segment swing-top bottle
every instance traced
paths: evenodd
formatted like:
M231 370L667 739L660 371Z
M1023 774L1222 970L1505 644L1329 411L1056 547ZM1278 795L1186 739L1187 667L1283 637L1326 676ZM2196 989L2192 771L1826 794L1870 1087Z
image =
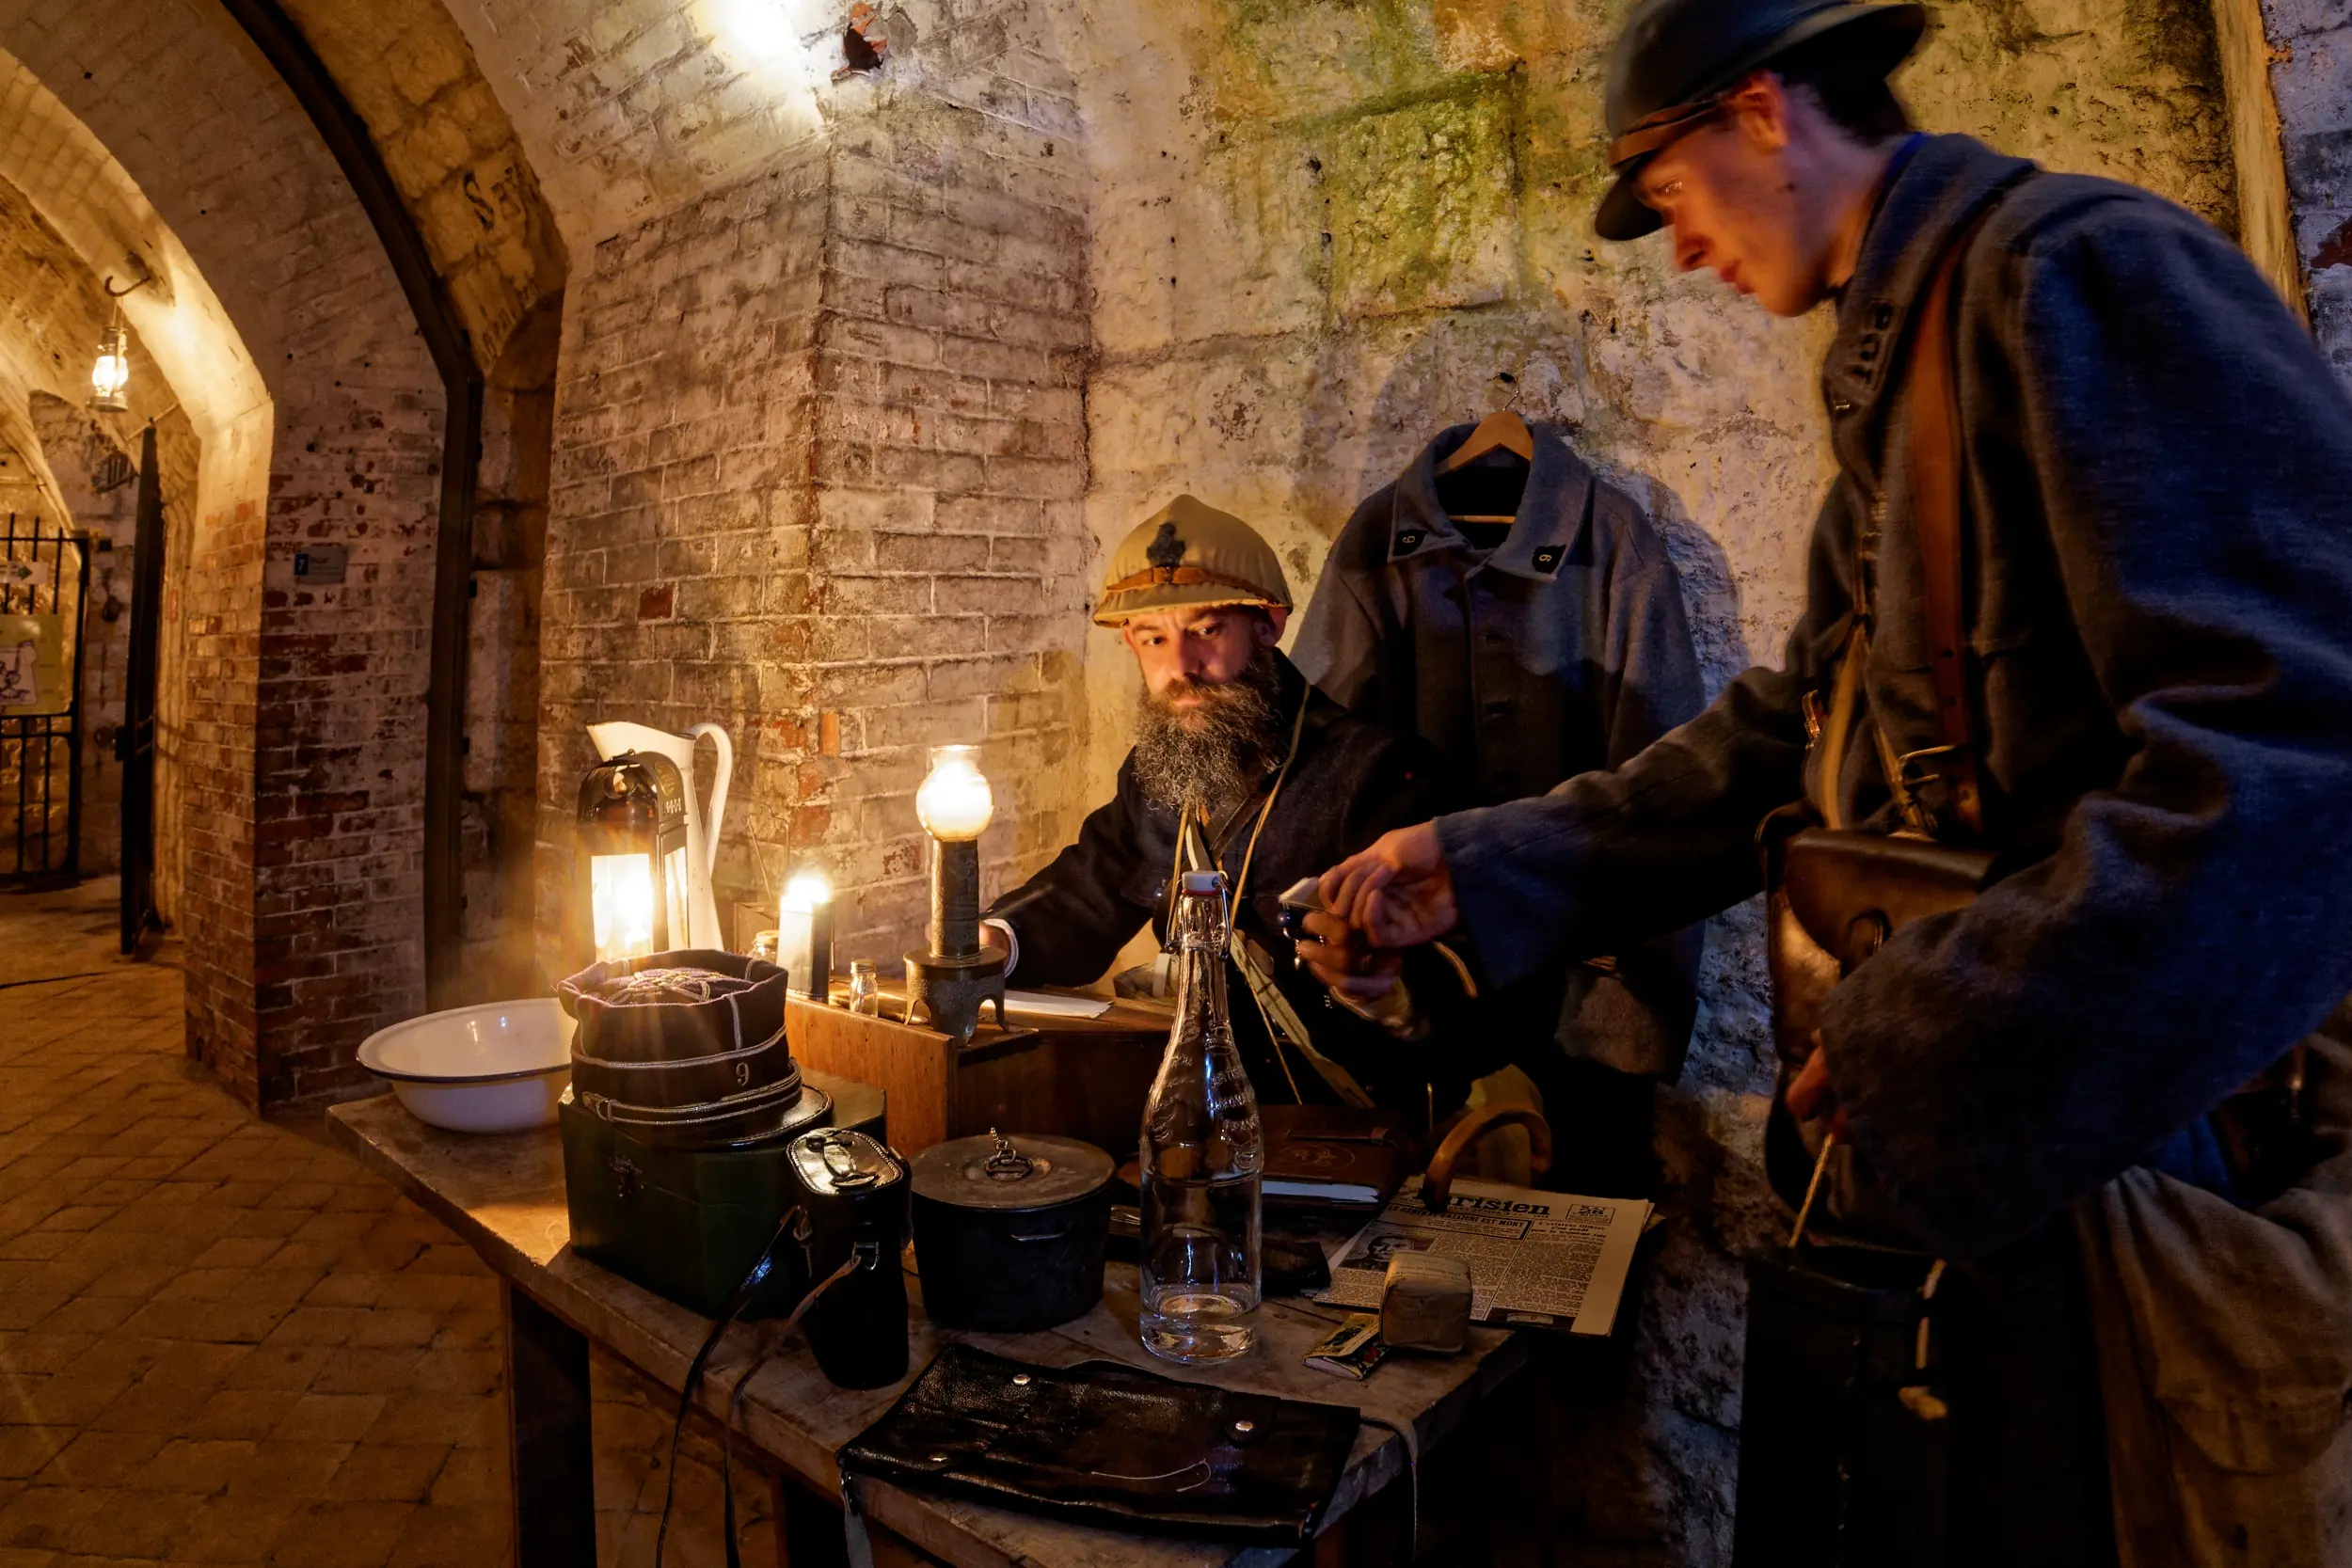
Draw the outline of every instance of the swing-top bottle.
M1260 1299L1263 1137L1255 1097L1233 1038L1228 1007L1226 886L1221 872L1184 872L1174 914L1176 1016L1167 1051L1148 1100L1141 1135L1141 1338L1154 1354L1180 1362L1217 1361L1246 1353L1253 1339Z

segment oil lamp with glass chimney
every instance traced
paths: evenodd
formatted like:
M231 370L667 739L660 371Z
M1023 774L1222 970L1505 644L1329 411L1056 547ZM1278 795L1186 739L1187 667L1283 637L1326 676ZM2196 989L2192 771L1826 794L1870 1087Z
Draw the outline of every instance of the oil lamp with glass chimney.
M994 1001L998 1027L1004 1027L1004 955L982 946L979 937L979 839L993 816L993 791L977 765L977 747L947 744L931 749L930 771L916 793L916 815L932 841L930 920L927 927L928 949L906 955L906 1022L914 1023L919 1010L933 1030L967 1041L977 1029L983 1001Z

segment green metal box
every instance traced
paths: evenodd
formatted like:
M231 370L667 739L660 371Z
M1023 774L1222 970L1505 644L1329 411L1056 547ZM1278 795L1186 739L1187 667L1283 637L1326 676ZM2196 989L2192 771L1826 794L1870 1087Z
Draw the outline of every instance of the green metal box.
M854 1128L887 1142L883 1091L853 1080L804 1070L803 1085L831 1098L831 1109L755 1144L705 1151L651 1145L580 1106L568 1090L558 1107L572 1246L580 1255L660 1295L710 1318L717 1316L800 1195L786 1151L802 1132L827 1127ZM741 1315L749 1320L787 1314L807 1286L797 1252L789 1249Z

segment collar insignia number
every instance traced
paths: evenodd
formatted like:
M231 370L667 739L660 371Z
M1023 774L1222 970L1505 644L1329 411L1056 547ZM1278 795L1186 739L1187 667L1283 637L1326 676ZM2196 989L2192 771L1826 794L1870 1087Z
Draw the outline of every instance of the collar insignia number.
M1418 548L1424 539L1424 533L1419 530L1409 530L1399 534L1396 541L1396 553L1401 555L1410 553Z
M1552 546L1536 550L1533 557L1533 562L1538 570L1548 573L1554 571L1559 563L1562 553L1560 546Z

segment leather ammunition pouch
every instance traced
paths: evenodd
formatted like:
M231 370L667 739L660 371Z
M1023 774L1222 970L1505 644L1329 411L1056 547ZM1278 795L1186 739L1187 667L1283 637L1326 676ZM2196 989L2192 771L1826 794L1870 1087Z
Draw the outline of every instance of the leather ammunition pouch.
M1820 1156L1822 1128L1798 1122L1787 1108L1786 1088L1811 1055L1822 1008L1832 990L1897 931L1919 919L1965 908L1986 885L1994 863L1990 852L1952 848L1921 839L1816 827L1804 807L1789 807L1767 819L1758 837L1768 889L1768 952L1778 1074L1766 1144L1766 1170L1775 1190L1792 1208L1801 1206ZM1822 1168L1815 1213L1851 1239L1900 1247L1910 1240L1903 1224L1855 1161L1852 1147L1840 1145Z

